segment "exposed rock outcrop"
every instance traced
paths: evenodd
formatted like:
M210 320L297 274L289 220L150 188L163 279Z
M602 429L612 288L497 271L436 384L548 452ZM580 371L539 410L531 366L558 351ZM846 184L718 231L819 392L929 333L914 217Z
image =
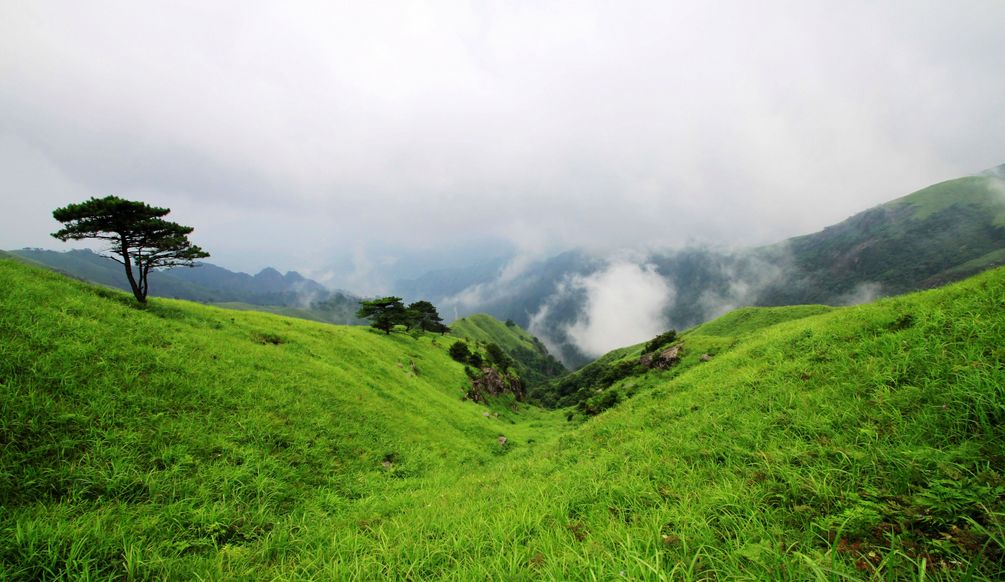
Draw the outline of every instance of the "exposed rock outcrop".
M644 354L640 359L640 363L647 368L665 370L670 368L677 364L680 360L684 351L682 344L676 344L660 351Z
M513 394L517 401L524 401L526 396L524 383L519 377L511 373L502 373L491 367L484 367L471 380L471 385L466 396L472 401L484 403L489 396L498 396L508 393Z

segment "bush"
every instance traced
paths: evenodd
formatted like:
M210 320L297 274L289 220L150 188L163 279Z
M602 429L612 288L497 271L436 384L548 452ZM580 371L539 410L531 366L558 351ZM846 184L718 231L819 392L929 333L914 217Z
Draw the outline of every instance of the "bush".
M502 371L505 371L514 364L512 361L505 353L500 346L494 343L489 343L486 347L487 356L489 362Z
M456 341L449 349L449 353L453 360L463 363L469 363L472 355L472 354L465 342L461 341Z
M596 415L618 404L621 399L620 393L615 390L605 390L605 391L585 401L581 401L578 407L584 413L590 415Z
M466 361L476 368L482 368L484 363L482 355L480 353L472 351Z
M677 331L672 329L671 330L664 332L645 344L644 353L653 352L671 343L677 339Z

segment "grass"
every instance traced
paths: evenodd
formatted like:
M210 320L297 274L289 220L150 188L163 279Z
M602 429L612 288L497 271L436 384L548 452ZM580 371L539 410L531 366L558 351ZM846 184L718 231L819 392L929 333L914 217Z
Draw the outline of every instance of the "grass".
M240 302L218 302L210 304L216 307L239 311L257 311L301 319L326 323L339 323L331 321L332 317L330 314L319 310L280 306L272 306L251 304Z
M938 213L955 204L967 204L989 209L992 213L992 224L1005 228L1005 191L1002 180L988 176L971 176L943 182L930 186L894 201L886 205L892 207L907 205L914 209L913 217L919 221Z
M1005 576L1005 270L995 270L950 287L854 307L744 310L681 335L686 357L676 368L620 379L610 390L633 384L634 397L584 423L566 422L565 415L499 401L490 409L460 400L463 369L446 355L449 342L428 335L419 339L163 300L139 310L126 296L0 259L0 522L0 579L361 579L836 580L855 579L996 580Z
M475 314L453 321L450 325L452 335L483 345L494 343L513 359L522 378L532 387L539 385L552 378L558 377L567 371L561 363L549 354L541 341L519 326L511 322L507 324L487 314Z

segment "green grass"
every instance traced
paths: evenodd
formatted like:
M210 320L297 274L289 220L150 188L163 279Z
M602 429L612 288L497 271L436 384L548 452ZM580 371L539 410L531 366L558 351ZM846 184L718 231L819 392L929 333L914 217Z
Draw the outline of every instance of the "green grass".
M326 323L343 323L332 321L333 314L321 310L279 306L267 306L238 302L218 302L209 304L217 307L240 311L257 311L301 319Z
M449 339L395 335L162 300L140 310L124 296L6 260L0 262L0 579L217 579L690 580L1001 579L1005 572L1005 270L999 269L946 288L855 307L741 311L682 334L686 357L676 369L623 378L611 390L632 382L635 397L584 423L566 423L564 415L500 401L491 409L460 401L464 370L446 355Z
M1005 228L1005 187L1002 180L988 176L971 176L938 183L888 203L887 207L910 206L914 209L913 217L917 220L922 220L938 213L955 204L965 204L989 209L992 213L992 224Z
M516 324L509 325L487 314L475 314L453 321L450 325L452 335L485 345L492 343L496 344L515 361L519 374L531 387L539 385L551 378L562 375L567 371L564 366L548 353L546 348L538 339Z

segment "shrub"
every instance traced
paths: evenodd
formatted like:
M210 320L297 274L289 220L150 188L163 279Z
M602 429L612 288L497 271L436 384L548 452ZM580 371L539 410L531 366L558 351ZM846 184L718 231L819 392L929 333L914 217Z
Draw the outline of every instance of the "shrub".
M472 354L465 342L461 341L456 341L449 349L449 353L453 360L463 363L470 362Z
M500 346L494 343L489 343L486 347L488 361L496 367L503 371L507 370L513 363L511 359L507 356Z
M675 341L677 337L677 331L672 329L657 336L645 344L644 353L652 352Z

